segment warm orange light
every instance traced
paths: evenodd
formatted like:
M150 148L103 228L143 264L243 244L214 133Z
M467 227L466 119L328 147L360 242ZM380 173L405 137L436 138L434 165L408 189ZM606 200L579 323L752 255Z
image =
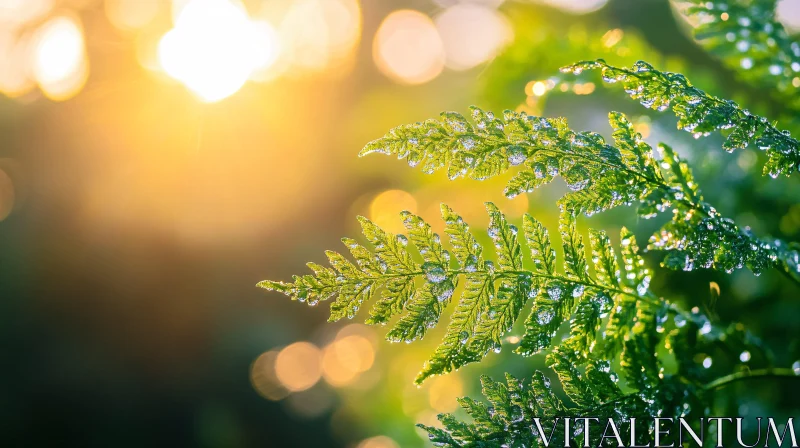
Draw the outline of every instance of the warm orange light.
M476 4L465 3L452 6L436 17L435 22L442 39L446 55L446 65L450 68L457 70L464 70L472 68L491 59L508 43L513 39L513 32L509 23L501 13L494 9Z
M0 0L0 23L12 28L16 25L29 23L45 16L55 6L55 0Z
M275 401L285 398L289 392L282 386L277 377L275 370L276 359L278 355L278 351L269 351L261 354L251 365L250 375L251 383L256 391L265 398Z
M77 18L62 16L51 19L38 29L34 38L32 69L34 77L45 95L54 100L65 100L75 95L84 85L88 72L88 62L86 58L84 36Z
M353 334L338 338L326 347L323 353L322 362L323 376L328 383L334 386L343 386L351 383L362 373L368 370L374 362L374 350L370 341L361 335Z
M392 233L401 233L406 231L399 213L405 210L413 213L417 213L417 201L411 194L402 190L388 190L380 194L373 199L370 205L369 212L369 218L379 226L385 230Z
M624 35L624 31L618 28L607 31L602 37L601 40L604 46L608 48L612 47L621 41Z
M216 102L234 94L243 86L254 71L264 69L272 62L277 51L277 43L269 25L265 22L254 23L248 16L244 8L227 0L191 0L180 9L174 28L161 39L158 49L159 62L167 73L184 84L205 102Z
M428 16L420 12L411 10L401 10L393 12L385 18L377 32L373 45L373 58L380 71L395 81L406 84L422 84L430 81L438 76L443 70L445 58L444 46L435 25Z
M364 440L359 443L355 448L399 448L399 445L392 439L386 436L376 436Z
M441 376L433 378L428 392L429 396L429 404L436 412L452 412L458 407L457 398L463 395L463 382L457 374L448 374L450 375Z
M641 134L642 138L648 138L651 132L650 124L646 121L642 121L635 124L634 125L634 130L639 133Z
M320 71L327 68L335 68L343 64L351 55L361 36L362 19L360 6L358 0L296 0L282 19L279 29L281 40L284 45L284 61L299 73Z
M30 39L17 39L17 36L11 31L6 32L0 31L0 93L4 94L10 97L16 97L25 94L34 88L36 84L34 80L30 77L28 72Z
M284 387L290 391L295 392L302 391L310 388L319 381L321 374L321 354L319 349L313 344L306 342L298 342L285 347L278 355L275 362L275 372L278 379Z

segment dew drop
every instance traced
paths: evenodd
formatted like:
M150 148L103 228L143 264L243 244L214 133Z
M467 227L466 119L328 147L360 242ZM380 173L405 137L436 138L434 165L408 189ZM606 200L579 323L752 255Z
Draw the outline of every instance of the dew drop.
M473 254L470 254L466 259L464 265L464 271L471 273L477 271L478 266L478 261L477 257Z
M548 294L552 300L557 301L561 299L562 294L562 290L561 286L555 283L550 283L547 287L546 289Z
M549 324L552 320L554 316L553 310L548 309L540 309L537 313L537 322L541 325L545 325Z
M422 266L423 271L430 282L437 284L441 283L446 280L447 276L445 270L440 266L438 264L426 262Z
M511 146L507 151L509 163L513 166L521 165L527 158L527 154L524 148L517 146Z

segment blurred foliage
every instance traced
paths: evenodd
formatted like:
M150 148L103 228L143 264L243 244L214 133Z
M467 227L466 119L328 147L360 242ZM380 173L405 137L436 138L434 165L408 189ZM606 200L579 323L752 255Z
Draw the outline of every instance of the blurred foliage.
M800 86L800 43L792 39L776 17L776 0L733 0L712 2L699 0L691 0L692 5L686 9L686 14L695 17L700 22L693 34L711 53L720 58L740 76L743 80L772 89L779 100L783 102L786 108L793 111L800 107L800 102L797 98Z

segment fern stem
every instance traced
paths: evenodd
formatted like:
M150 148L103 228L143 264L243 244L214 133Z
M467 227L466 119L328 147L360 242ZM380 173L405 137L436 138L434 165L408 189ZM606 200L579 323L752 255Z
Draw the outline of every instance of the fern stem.
M570 277L545 274L523 270L505 270L492 275L492 280L506 276L530 275L532 277L547 280L554 280L573 283L592 288L600 289L615 294L625 295L648 303L655 306L659 306L663 303L667 304L669 312L675 315L680 315L688 320L692 320L691 314L682 310L675 305L667 301L648 291L646 295L640 295L636 293L599 284L589 281L581 280ZM413 277L426 275L424 271L416 271L412 272L380 275L384 278ZM448 270L449 275L461 275L481 273L482 274L489 274L489 272L484 270L473 271L459 270ZM373 278L373 280L379 280L379 278Z
M738 372L721 377L705 385L704 390L711 391L732 383L753 378L791 378L800 379L800 375L791 368L765 368L767 369L749 370Z

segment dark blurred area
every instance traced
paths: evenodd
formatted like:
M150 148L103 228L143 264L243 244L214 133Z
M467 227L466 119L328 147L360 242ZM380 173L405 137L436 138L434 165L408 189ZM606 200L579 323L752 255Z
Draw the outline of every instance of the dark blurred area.
M666 0L581 0L534 2L491 0L297 0L233 2L272 25L252 51L263 59L240 79L181 56L192 52L180 45L195 41L189 12L193 1L0 0L0 217L0 342L4 359L0 373L0 438L5 446L402 447L427 444L412 423L435 421L435 413L455 411L455 397L476 392L478 374L508 371L528 374L544 361L503 354L417 389L410 381L442 335L436 332L424 343L400 347L382 341L382 331L351 323L326 325L327 307L310 308L254 287L265 278L286 280L305 271L305 261L324 262L323 249L341 249L340 236L358 236L356 214L399 226L398 212L407 207L434 221L439 202L447 202L480 228L486 225L481 203L492 199L516 219L529 210L553 226L558 185L512 201L500 197L502 182L447 181L443 173L427 177L392 159L355 157L360 148L392 127L476 104L569 118L573 127L607 133L606 113L613 108L637 116L638 129L650 142L667 141L692 161L709 201L758 232L797 241L800 232L800 187L796 178L772 181L749 175L763 163L750 151L727 156L714 137L698 141L677 131L671 114L654 114L599 85L552 96L546 105L531 89L557 75L559 65L598 56L627 64L640 58L685 73L702 88L741 101L755 112L781 118L781 106L762 91L745 85L696 45L676 7ZM729 276L711 272L675 273L657 268L654 290L691 306L711 307L721 322L741 321L768 343L788 366L800 356L797 334L798 289L773 272L757 278L745 270ZM720 397L721 409L792 415L799 395L782 393L784 384L758 384L739 395ZM592 219L592 225L615 229L628 224L644 240L660 223L639 221L624 208ZM31 50L30 70L23 65L19 44ZM240 16L224 13L219 20L235 27ZM714 306L710 282L721 291ZM227 27L207 31L221 39ZM195 80L185 69L210 75ZM648 254L648 262L657 267L659 254ZM275 54L260 53L270 41ZM79 52L69 45L80 34ZM798 7L788 19L800 21Z

